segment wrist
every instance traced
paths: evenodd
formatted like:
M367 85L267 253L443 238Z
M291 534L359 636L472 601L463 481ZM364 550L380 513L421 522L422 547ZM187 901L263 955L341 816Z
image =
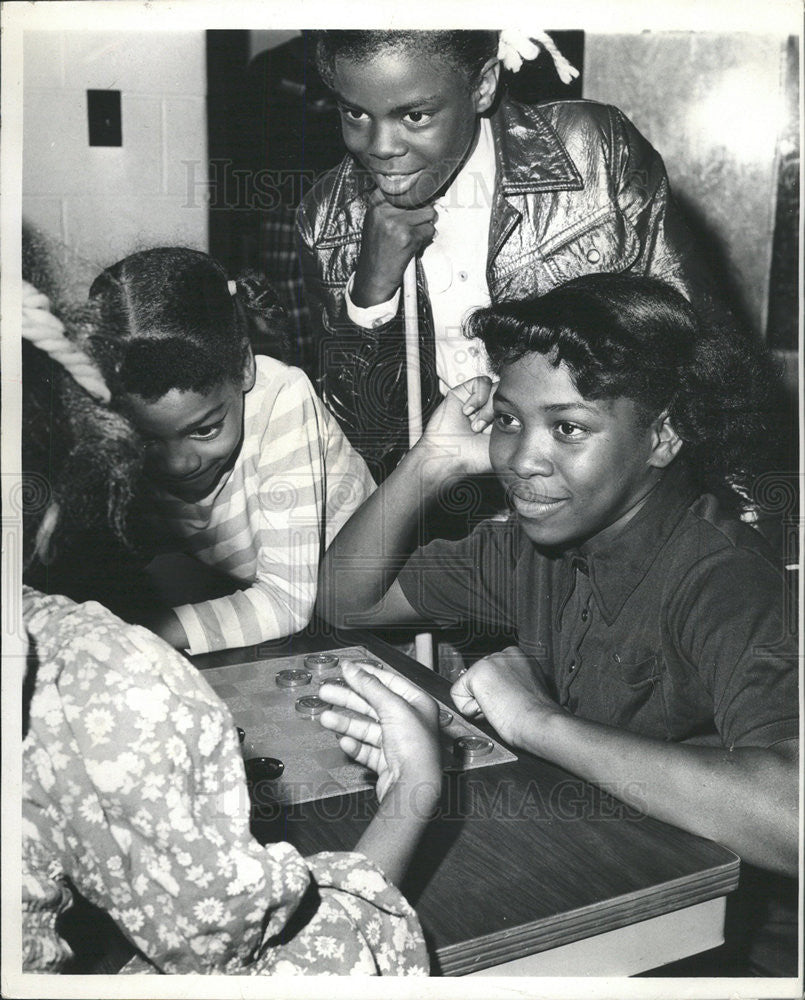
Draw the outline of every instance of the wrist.
M176 649L187 649L190 644L184 628L177 614L171 609L164 609L152 615L142 623L147 628Z
M392 277L385 277L372 274L366 276L361 274L360 263L354 275L350 292L350 297L353 304L359 308L368 308L386 303L393 299L402 282L401 276L396 280Z
M425 503L435 498L441 485L451 473L445 470L445 466L449 459L441 450L434 449L424 436L411 450L404 455L395 472L400 476L404 476L409 482L419 482L419 494L421 501Z
M542 757L551 758L551 748L557 744L559 731L571 717L560 705L539 702L526 707L513 723L513 734L512 743Z
M401 774L388 789L379 808L410 824L424 824L429 821L441 796L442 778L441 766L432 767L420 766L413 775Z

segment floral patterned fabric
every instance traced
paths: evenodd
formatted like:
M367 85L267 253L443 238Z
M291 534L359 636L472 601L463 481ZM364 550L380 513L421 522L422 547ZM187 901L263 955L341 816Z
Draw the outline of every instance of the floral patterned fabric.
M96 603L77 605L61 596L46 596L25 588L24 615L36 675L23 751L23 965L27 972L56 972L72 954L55 929L57 914L72 903L68 879L91 902L108 912L144 957L125 971L250 974L428 974L428 960L418 919L404 898L366 858L357 853L321 853L305 859L287 842L261 846L249 833L249 802L235 728L228 710L199 673L182 657L145 629L126 625Z

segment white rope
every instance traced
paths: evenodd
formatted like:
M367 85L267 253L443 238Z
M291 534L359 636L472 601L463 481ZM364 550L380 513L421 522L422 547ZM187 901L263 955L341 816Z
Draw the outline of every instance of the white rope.
M111 395L103 377L95 362L66 336L64 324L50 310L49 299L27 282L23 283L22 336L63 366L76 382L95 398L106 404L110 401Z
M51 547L51 541L60 517L60 506L58 502L54 501L49 505L44 514L37 531L35 541L34 554L44 565L48 565L52 560Z

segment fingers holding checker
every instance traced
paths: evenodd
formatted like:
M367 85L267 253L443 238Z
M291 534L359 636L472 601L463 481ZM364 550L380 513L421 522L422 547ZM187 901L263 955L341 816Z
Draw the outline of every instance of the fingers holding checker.
M320 691L321 696L333 706L323 712L320 718L321 725L339 734L339 742L342 748L349 756L378 773L382 770L382 728L377 710L360 692L361 686L360 669L348 664L343 665L343 675L349 684L356 684L356 688L324 683ZM338 710L346 709L349 713Z
M402 676L367 663L360 666L347 662L341 669L349 687L324 682L320 695L333 706L321 714L320 721L324 727L338 733L340 746L350 757L378 773L377 793L381 800L390 788L399 781L426 781L441 784L441 767L438 740L438 707L435 701Z

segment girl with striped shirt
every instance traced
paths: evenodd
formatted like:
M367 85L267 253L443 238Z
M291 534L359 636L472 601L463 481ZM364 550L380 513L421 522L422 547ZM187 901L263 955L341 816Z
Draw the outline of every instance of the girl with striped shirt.
M343 524L375 487L370 474L302 372L268 356L254 356L251 345L256 336L277 338L282 319L269 289L252 275L229 282L223 268L205 253L183 248L158 248L131 255L98 275L89 292L97 333L88 345L111 393L110 407L129 419L143 445L143 483L136 502L139 524L146 526L149 544L162 553L147 569L156 590L171 601L142 622L174 646L194 654L272 640L305 628L312 614L320 556Z

